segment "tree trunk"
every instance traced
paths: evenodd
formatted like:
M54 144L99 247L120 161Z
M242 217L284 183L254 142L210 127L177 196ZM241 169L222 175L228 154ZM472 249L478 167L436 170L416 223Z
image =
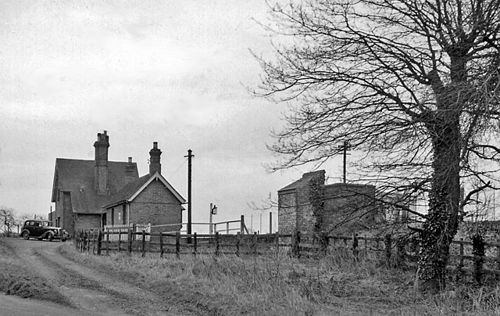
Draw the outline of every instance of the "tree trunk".
M432 138L434 155L432 164L433 172L431 191L429 195L429 212L421 234L420 249L416 285L419 290L425 292L438 292L446 287L446 266L448 262L450 245L458 229L460 194L460 155L461 141L458 115L454 115L452 111L440 111L440 115L436 114L434 122L430 128Z

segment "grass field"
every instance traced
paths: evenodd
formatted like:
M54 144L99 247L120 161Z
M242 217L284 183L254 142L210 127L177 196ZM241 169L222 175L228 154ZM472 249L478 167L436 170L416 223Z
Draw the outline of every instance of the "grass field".
M441 294L424 296L415 293L413 287L414 271L386 268L380 259L374 256L355 261L350 255L340 256L329 256L319 260L291 258L284 254L268 257L240 257L182 256L178 260L174 255L161 258L148 254L143 258L135 254L130 256L124 253L107 256L96 256L78 252L69 245L63 245L61 251L66 257L111 273L120 275L126 280L144 287L168 300L184 302L186 306L191 304L211 315L251 314L258 315L453 315L461 314L490 315L500 315L500 286L475 287L471 284L454 284L451 280L447 291Z

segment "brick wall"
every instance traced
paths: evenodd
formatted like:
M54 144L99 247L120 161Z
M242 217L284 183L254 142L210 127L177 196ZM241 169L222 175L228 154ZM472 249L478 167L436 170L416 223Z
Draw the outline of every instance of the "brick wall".
M375 222L376 209L374 200L375 192L375 187L371 185L363 185L338 183L324 186L325 192L324 201L323 230L327 231L346 232L351 232L368 226L372 226Z
M278 229L280 234L289 234L293 233L296 229L297 224L296 203L296 199L295 190L289 191L280 192L278 196Z
M74 228L76 232L80 231L81 230L99 229L101 226L101 215L99 214L75 214L74 217L75 219L74 224Z
M161 181L154 181L130 203L130 222L133 223L157 225L172 224L178 224L182 222L182 212L181 205L171 192L165 187ZM181 229L180 225L177 227L169 227L168 230ZM151 230L154 232L162 230L167 230L167 228Z
M321 231L351 232L375 224L376 209L374 200L375 194L375 187L371 185L345 184L341 183L329 185L324 185L325 179L325 174L323 170L304 174L301 179L286 187L278 192L278 213L279 233L288 234L298 230L304 233L310 233L315 231L315 224L319 226ZM314 216L315 212L320 216L318 221L318 217Z

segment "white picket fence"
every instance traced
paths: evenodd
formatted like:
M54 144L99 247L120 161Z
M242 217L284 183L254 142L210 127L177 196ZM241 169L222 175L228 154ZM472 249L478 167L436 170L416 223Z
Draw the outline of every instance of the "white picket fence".
M104 225L104 231L108 231L112 234L109 234L109 241L118 241L119 239L122 241L128 241L128 234L129 228L133 232L140 232L144 231L147 233L151 233L151 224L132 224L128 225ZM146 241L150 241L150 235L145 235Z

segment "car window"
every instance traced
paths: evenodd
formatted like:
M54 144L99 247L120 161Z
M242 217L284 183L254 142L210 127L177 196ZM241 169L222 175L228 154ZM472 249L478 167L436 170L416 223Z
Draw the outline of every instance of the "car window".
M35 222L34 221L33 226L40 226L40 223L39 222Z

